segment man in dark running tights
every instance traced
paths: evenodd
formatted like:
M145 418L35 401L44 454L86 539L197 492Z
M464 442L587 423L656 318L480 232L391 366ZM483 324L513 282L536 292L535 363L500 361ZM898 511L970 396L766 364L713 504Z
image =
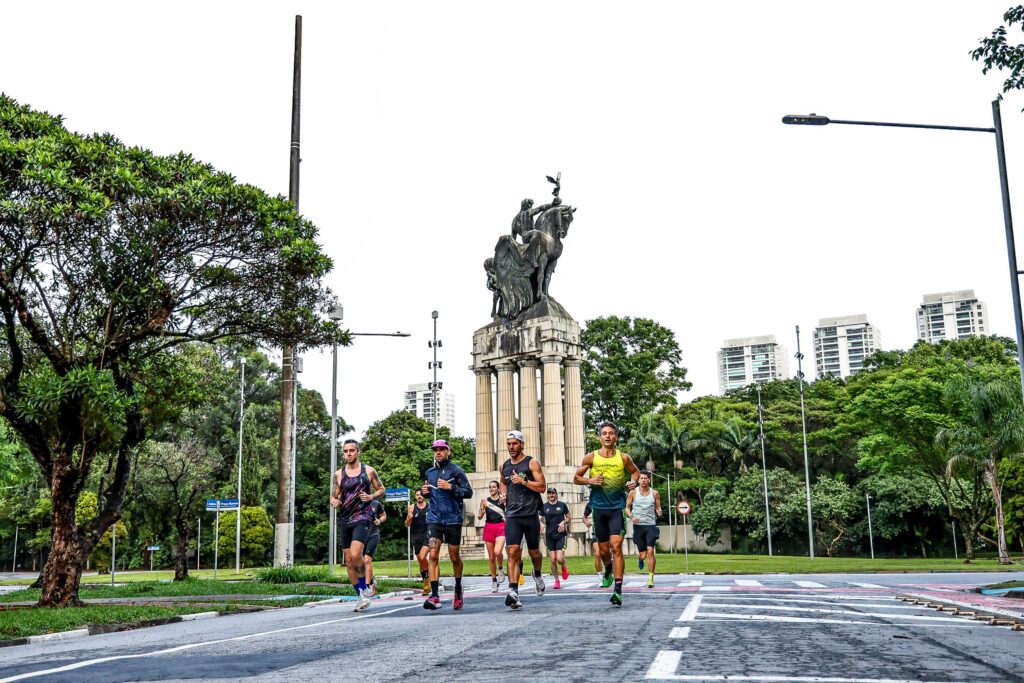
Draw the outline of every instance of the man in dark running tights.
M410 529L410 533L412 545L412 551L418 560L423 587L422 595L425 597L430 595L430 586L428 556L429 552L429 544L428 529L426 518L428 505L422 494L422 490L415 490L415 502L409 505L405 522L406 527Z
M505 600L505 605L518 610L522 605L518 591L521 568L522 544L525 539L533 567L533 574L537 595L544 595L545 586L542 576L542 556L539 549L540 537L540 515L542 504L542 494L546 489L546 482L540 463L535 459L523 453L524 436L518 429L507 433L506 445L510 457L500 468L500 490L506 501L505 516L505 532L509 571L509 590Z

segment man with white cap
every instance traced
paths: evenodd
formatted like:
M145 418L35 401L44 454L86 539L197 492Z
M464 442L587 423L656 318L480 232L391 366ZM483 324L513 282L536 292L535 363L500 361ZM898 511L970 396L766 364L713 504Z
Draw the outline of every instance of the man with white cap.
M500 489L506 500L505 517L505 534L509 563L509 591L505 599L505 605L518 610L522 605L518 592L520 568L522 553L521 545L525 540L532 563L537 595L544 595L545 586L542 576L542 555L539 548L540 538L540 514L542 507L542 495L546 490L546 480L540 464L537 460L524 454L523 449L525 441L524 435L518 429L507 433L506 445L510 457L500 467Z
M439 555L442 543L447 545L455 579L453 609L460 610L464 605L462 585L463 563L460 554L462 523L464 518L464 500L472 497L473 490L463 469L450 461L450 448L447 440L439 439L433 442L434 466L426 470L424 483L421 490L423 497L430 499L427 517L429 544L429 573L431 594L424 603L424 609L435 610L442 608L439 593L440 578Z

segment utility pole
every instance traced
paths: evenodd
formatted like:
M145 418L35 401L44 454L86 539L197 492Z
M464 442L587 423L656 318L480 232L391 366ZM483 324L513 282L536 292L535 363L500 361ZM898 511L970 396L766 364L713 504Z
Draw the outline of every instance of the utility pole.
M280 405L277 504L274 550L274 566L292 566L294 558L289 539L293 538L294 515L293 486L293 423L295 372L295 347L289 344L282 347L281 395ZM300 117L302 19L298 14L295 20L295 34L290 153L289 198L295 210L299 210ZM283 283L284 288L290 287L292 283Z
M762 468L765 508L766 516L767 540L769 556L773 556L772 543L772 534L771 530L769 498L767 476L765 449L765 439L763 425L763 409L761 395L761 387L759 383L756 386L758 401L758 414L759 436L762 459Z
M800 348L800 329L797 324L796 328L798 371L800 386L800 399L803 441L803 452L805 471L807 521L809 548L809 557L813 560L815 556L814 549L811 491L810 483L805 404L804 387L804 374L802 370L802 363L803 355Z
M237 495L239 503L236 518L236 564L235 573L240 574L240 552L242 493L242 468L244 412L245 372L246 360L243 355L240 359L241 371L240 392L239 435L237 465L238 469L237 478Z
M430 384L432 396L433 428L433 438L437 441L438 421L438 416L439 410L437 400L438 390L442 388L442 384L437 381L437 370L441 368L442 363L437 360L437 349L442 346L442 342L437 337L437 327L438 311L432 311L433 327L433 340L428 342L428 346L433 349L433 361L427 365L433 370L433 380Z

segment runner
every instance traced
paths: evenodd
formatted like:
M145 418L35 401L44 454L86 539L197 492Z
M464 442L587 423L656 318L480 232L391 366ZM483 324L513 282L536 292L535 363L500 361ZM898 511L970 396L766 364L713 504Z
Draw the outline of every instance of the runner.
M524 538L532 561L537 596L544 595L545 585L541 574L542 556L539 548L540 530L541 493L546 490L546 482L540 463L530 456L524 456L523 449L525 439L521 431L514 430L507 433L506 445L510 458L501 465L500 491L506 497L506 537L509 572L509 590L504 603L513 609L519 609L522 605L519 595L521 570L522 545Z
M612 422L602 422L598 428L601 447L598 451L586 454L574 477L574 484L591 486L590 503L593 513L593 521L604 567L601 587L612 585L614 575L614 588L609 602L616 606L622 606L622 584L625 563L622 548L624 526L623 517L626 500L626 491L635 488L639 470L630 456L617 449L618 429Z
M373 513L369 503L384 496L386 492L375 469L360 462L360 446L353 438L343 442L342 452L346 462L333 476L333 494L330 498L330 504L337 509L337 521L341 536L341 548L345 553L348 575L356 590L357 598L354 611L362 611L370 605L369 592L367 587L363 557L365 545L373 519Z
M430 499L427 516L429 543L429 570L431 594L424 603L424 609L435 610L442 608L439 593L440 578L439 555L442 544L447 544L449 556L452 563L455 582L453 609L460 610L465 606L462 585L463 563L460 555L461 535L464 516L464 499L472 498L473 492L466 475L462 468L450 461L450 447L446 440L440 439L433 442L434 466L426 471L422 494Z
M654 588L654 583L656 542L660 536L660 531L657 525L657 517L661 517L662 511L659 492L651 489L651 474L646 470L639 473L639 487L629 493L626 503L626 511L633 524L633 539L638 551L638 568L644 570L645 561L649 561L649 573L648 588Z
M417 558L423 583L422 595L425 597L430 595L430 586L428 556L429 552L429 541L426 517L428 503L418 488L415 492L415 502L409 505L405 524L410 531L413 552Z
M505 542L505 501L497 481L491 481L488 486L489 496L481 501L478 518L485 518L483 537L486 547L492 581L492 593L497 593L499 585L505 581L505 576L503 564L503 557Z
M595 571L598 577L602 576L603 570L603 565L601 559L600 549L594 533L592 518L592 510L588 499L583 512L583 522L587 530L586 537L591 544L594 561Z
M370 502L373 517L366 543L363 552L368 596L373 597L377 592L373 571L373 557L381 539L380 529L382 524L386 521L387 515L380 500L374 500Z
M558 500L558 494L556 489L552 487L547 489L547 501L543 504L541 523L549 558L551 571L554 578L554 589L561 589L560 579L567 580L569 575L565 560L565 545L571 519L571 515L568 506L563 502Z

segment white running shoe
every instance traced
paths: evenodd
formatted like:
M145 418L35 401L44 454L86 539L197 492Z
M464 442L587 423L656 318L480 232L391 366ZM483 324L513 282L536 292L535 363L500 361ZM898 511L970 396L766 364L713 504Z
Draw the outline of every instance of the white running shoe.
M358 595L353 611L362 611L369 607L371 603L371 601L368 595L368 589L367 589L357 591Z
M519 597L518 592L513 590L509 590L506 596L505 601L505 605L515 610L521 608L522 604Z
M535 577L535 582L536 594L539 596L543 596L545 591L545 584L542 576Z
M504 583L506 579L506 576L503 567L501 567L498 572L497 579L497 583L500 585Z
M498 583L496 580L492 581L492 588L491 592L493 593L497 593L498 591Z

